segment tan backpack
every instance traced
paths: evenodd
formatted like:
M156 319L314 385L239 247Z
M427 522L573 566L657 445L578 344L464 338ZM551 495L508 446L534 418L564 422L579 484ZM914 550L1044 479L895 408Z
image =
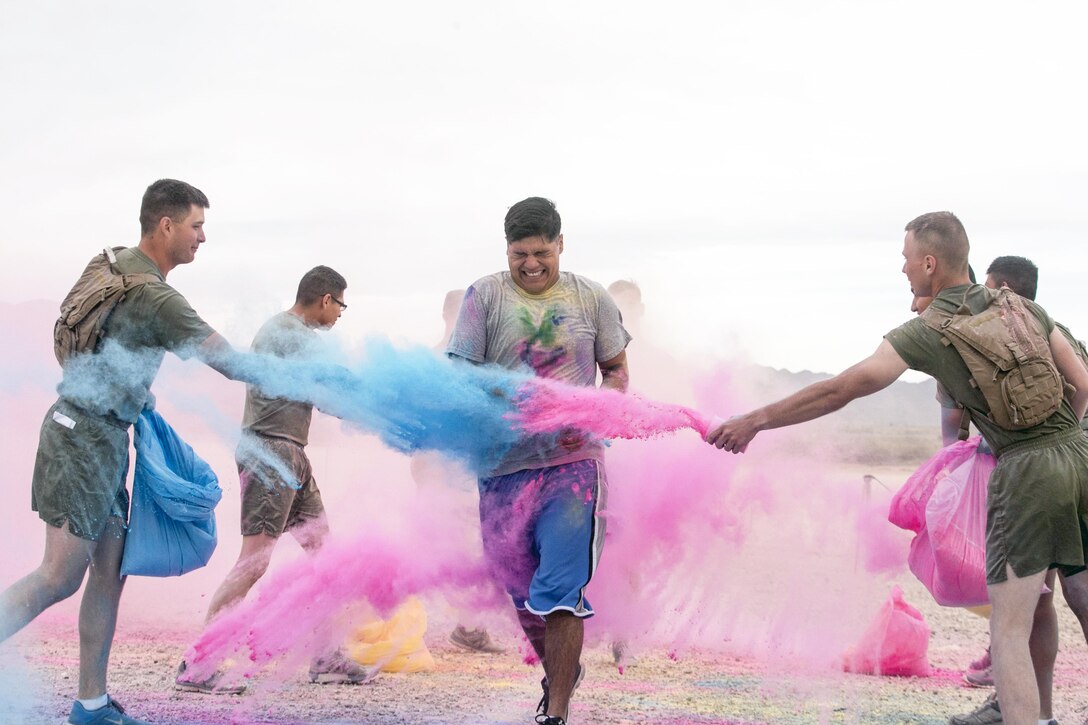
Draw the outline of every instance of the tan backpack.
M121 274L113 267L117 260L115 253L125 248L115 247L105 249L91 260L60 306L60 316L55 324L54 332L55 354L62 368L72 356L85 352L94 352L102 339L105 325L112 311L131 289L160 279L150 273Z
M921 317L927 325L942 334L942 342L955 348L971 373L970 384L982 393L990 410L989 419L1005 430L1022 430L1042 423L1059 409L1067 388L1054 363L1048 337L1037 319L1028 311L1020 297L1007 288L995 290L974 284L965 294L964 302L954 314L942 310L936 305L930 305ZM986 305L975 313L967 305L967 295L977 295Z

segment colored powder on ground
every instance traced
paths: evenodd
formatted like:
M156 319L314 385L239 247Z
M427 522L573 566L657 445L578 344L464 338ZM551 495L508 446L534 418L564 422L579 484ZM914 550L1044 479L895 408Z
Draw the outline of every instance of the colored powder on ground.
M843 667L845 671L863 674L928 677L931 672L928 659L929 628L920 612L906 602L901 589L895 586L856 646L844 655Z
M687 407L654 401L632 393L626 394L606 388L578 387L543 378L534 378L523 383L514 399L518 410L506 416L528 433L550 433L572 428L591 433L600 438L645 439L690 428L705 436L709 425L709 418Z
M266 576L255 595L215 618L185 655L195 679L207 676L233 658L231 677L247 676L280 660L289 668L337 646L354 627L368 620L369 612L352 612L352 606L367 602L384 618L409 596L442 588L472 590L483 607L496 607L500 597L485 569L456 535L447 537L439 522L436 529L424 522L436 523L432 516L422 515L419 525L400 535L368 534L348 540L329 540L315 555L294 560Z

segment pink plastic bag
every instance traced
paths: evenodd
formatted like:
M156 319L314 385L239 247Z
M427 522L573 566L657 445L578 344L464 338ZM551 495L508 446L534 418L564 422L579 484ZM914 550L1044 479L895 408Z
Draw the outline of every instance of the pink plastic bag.
M939 604L946 606L977 606L987 603L985 549L988 478L996 465L996 459L989 453L977 452L974 456L941 476L926 506L926 520L930 551L918 550L918 556L929 556L932 560L932 579L922 580ZM908 559L914 572L915 548Z
M888 518L890 522L901 528L919 533L925 528L925 509L935 486L939 481L938 475L943 471L950 470L961 463L974 457L981 438L977 436L964 441L960 441L941 449L914 472L895 495L890 504Z
M910 569L942 606L977 606L988 602L985 584L985 548L986 500L989 476L997 462L991 454L979 452L980 437L976 436L943 448L915 471L891 501L888 518L893 524L918 533L911 543L908 561Z
M844 655L843 667L845 671L863 674L906 676L929 676L931 672L927 655L930 630L920 612L905 602L901 589L894 585L887 601L882 605L873 621L863 634L858 644Z

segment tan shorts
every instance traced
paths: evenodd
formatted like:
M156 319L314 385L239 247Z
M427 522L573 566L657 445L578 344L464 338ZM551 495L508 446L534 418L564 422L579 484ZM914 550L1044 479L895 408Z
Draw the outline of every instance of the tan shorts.
M265 436L247 435L236 454L241 488L241 534L247 536L263 533L275 537L296 527L324 517L325 511L309 460L302 446L288 440Z
M31 508L49 525L60 528L66 527L73 535L96 542L102 534L109 518L115 516L127 523L129 499L125 484L128 465L129 434L126 426L88 413L60 398L48 411L42 423L32 482Z
M1029 576L1054 566L1068 576L1084 570L1088 549L1088 436L1080 427L1022 444L1016 444L1002 451L989 481L986 550L988 584L1006 581L1006 564L1010 565L1018 577Z

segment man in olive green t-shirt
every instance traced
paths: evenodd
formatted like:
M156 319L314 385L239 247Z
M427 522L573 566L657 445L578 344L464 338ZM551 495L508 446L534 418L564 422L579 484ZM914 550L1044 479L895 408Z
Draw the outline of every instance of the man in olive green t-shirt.
M1043 309L1027 301L1026 305L1047 335L1058 372L1077 390L1050 418L1035 427L1019 431L1002 430L988 419L989 409L981 393L970 385L970 373L954 348L943 344L939 334L918 317L891 331L872 355L832 379L815 383L778 402L726 421L709 432L706 441L722 449L741 454L761 430L793 425L833 412L855 399L884 389L910 367L931 375L970 412L985 439L998 454L998 465L990 479L987 534L987 583L993 610L991 628L995 682L1001 693L1001 715L1009 725L1035 725L1040 717L1048 721L1052 714L1041 711L1040 689L1049 689L1053 663L1036 673L1028 646L1033 617L1047 571L1054 565L1071 573L1084 566L1087 554L1082 536L1088 525L1088 438L1078 424L1088 408L1088 373L1068 342ZM917 295L935 297L932 303L953 311L964 303L974 304L968 274L968 237L959 220L950 212L936 212L920 216L906 226L903 272ZM1075 577L1088 577L1082 570Z
M124 579L120 574L129 504L125 483L128 465L129 428L152 398L150 388L167 349L182 357L196 356L232 380L241 376L238 354L195 313L184 297L164 281L174 267L192 262L206 237L203 230L208 199L200 190L182 181L162 179L147 187L140 209L141 237L138 246L117 251L115 269L122 274L147 274L153 279L129 291L115 307L105 325L102 341L95 350L76 355L65 362L58 398L43 420L32 483L32 506L46 524L45 556L38 568L0 594L0 642L21 629L45 609L75 593L88 575L80 611L80 657L78 693L67 722L79 725L99 722L137 724L107 693L107 666Z
M306 552L313 553L321 547L329 532L324 506L305 450L314 406L310 403L267 397L255 386L247 386L241 437L236 453L242 495L241 516L242 547L238 559L209 602L205 623L210 623L219 613L241 601L266 571L279 536L290 531ZM330 330L347 306L344 301L347 284L343 276L327 266L317 266L306 273L299 282L293 307L270 318L259 330L252 343L252 352L303 361L321 353L316 329ZM369 679L372 674L337 650L314 659L309 670L312 681L321 683L357 683ZM220 670L202 678L194 678L183 660L175 680L175 689L206 694L239 694L245 686L223 684Z

